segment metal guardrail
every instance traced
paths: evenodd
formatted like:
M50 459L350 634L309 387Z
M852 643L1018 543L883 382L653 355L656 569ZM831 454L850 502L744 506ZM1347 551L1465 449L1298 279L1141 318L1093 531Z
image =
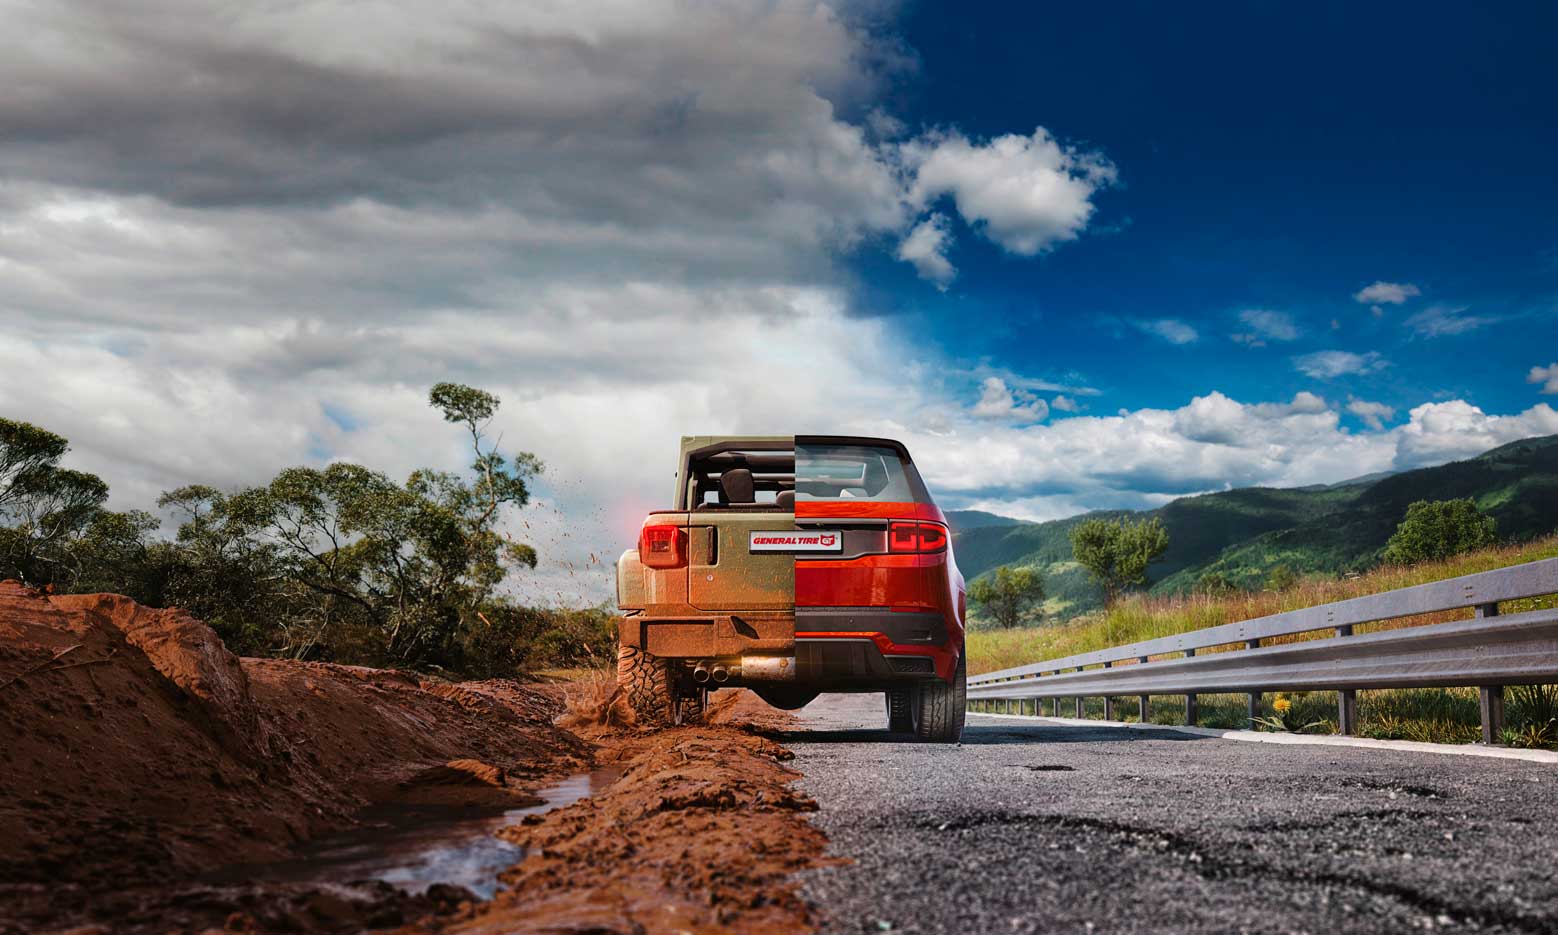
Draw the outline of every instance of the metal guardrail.
M1558 610L1542 610L1499 616L1498 603L1558 593L1558 558L1519 565L973 676L968 679L969 704L1033 700L1035 711L1042 711L1042 699L1052 699L1058 716L1060 698L1072 698L1080 718L1083 697L1104 696L1106 720L1113 717L1115 696L1136 695L1144 721L1151 695L1186 695L1186 723L1197 723L1197 693L1240 692L1249 694L1249 715L1254 718L1261 693L1279 690L1337 690L1340 728L1345 735L1357 732L1357 689L1478 686L1484 743L1495 743L1503 725L1503 686L1558 682ZM1365 623L1475 607L1477 618L1354 635L1354 628ZM1262 647L1261 640L1335 629L1333 637ZM1230 646L1238 648L1201 655L1196 652Z

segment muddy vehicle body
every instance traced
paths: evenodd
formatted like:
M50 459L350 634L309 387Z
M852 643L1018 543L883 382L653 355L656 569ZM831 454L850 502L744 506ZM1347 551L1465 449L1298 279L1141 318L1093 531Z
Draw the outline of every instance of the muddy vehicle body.
M622 554L617 567L618 604L624 616L619 649L619 681L641 720L676 721L700 710L709 690L745 686L779 709L799 709L823 692L880 692L889 728L943 743L957 740L963 725L965 588L952 554L949 529L902 444L888 439L830 436L683 437L673 507L645 518L637 547Z

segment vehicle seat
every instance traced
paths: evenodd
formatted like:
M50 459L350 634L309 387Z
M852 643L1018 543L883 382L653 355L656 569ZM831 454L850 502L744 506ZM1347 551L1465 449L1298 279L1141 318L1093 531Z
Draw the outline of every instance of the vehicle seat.
M735 468L721 472L719 480L720 488L720 501L721 505L742 504L751 504L755 502L755 485L753 476L750 470L743 468Z
M775 504L782 509L788 511L793 511L795 500L795 494L793 490L782 490L776 496Z

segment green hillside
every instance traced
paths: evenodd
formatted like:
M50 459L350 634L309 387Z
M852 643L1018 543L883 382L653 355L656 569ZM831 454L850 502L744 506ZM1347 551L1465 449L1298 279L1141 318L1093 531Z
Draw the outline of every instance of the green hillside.
M1100 606L1101 596L1071 560L1069 531L1086 518L1128 515L1159 518L1170 534L1170 549L1150 570L1153 593L1187 591L1203 573L1214 569L1243 587L1258 587L1272 567L1282 563L1300 572L1346 572L1370 567L1412 501L1470 497L1498 522L1499 537L1509 542L1529 539L1558 529L1558 435L1515 442L1464 461L1400 473L1376 474L1339 484L1290 489L1248 488L1181 498L1158 509L1139 513L1101 512L1044 523L992 523L990 514L949 513L958 565L969 581L1002 564L1033 565L1044 569L1050 597L1045 609L1050 616L1069 616Z

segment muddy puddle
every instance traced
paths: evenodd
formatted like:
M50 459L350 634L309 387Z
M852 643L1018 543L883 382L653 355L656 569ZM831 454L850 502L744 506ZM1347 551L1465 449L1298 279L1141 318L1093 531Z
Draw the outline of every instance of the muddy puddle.
M300 847L296 858L271 863L236 866L220 872L211 882L265 882L341 885L380 880L412 894L421 894L436 883L463 887L483 899L491 899L500 887L497 876L523 858L524 849L494 835L498 830L527 816L566 806L602 790L620 775L615 769L578 774L536 791L543 804L518 809L485 809L439 806L382 806L363 811L363 826L343 833L321 837Z

